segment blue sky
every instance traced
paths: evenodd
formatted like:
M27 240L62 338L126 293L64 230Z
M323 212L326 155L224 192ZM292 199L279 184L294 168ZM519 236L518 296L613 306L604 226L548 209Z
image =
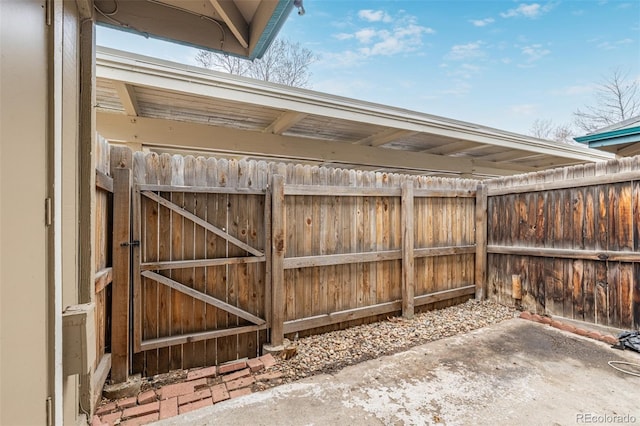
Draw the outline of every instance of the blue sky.
M640 1L583 0L527 3L507 0L493 1L361 0L304 0L306 13L303 17L292 11L279 36L298 42L315 53L319 59L312 67L311 85L313 90L439 115L526 134L535 119L551 119L557 124L571 122L574 109L593 102L594 88L617 68L627 71L631 78L640 79ZM97 34L98 44L193 65L196 50L99 27Z

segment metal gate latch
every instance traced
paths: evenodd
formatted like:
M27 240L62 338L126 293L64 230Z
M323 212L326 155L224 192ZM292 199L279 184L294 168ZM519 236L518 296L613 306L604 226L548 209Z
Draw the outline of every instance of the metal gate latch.
M128 246L140 246L140 241L136 240L135 241L129 242L124 242L119 245L123 247Z

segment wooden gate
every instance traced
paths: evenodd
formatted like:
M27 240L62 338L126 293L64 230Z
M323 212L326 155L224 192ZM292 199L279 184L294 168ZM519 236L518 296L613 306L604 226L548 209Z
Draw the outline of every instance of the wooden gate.
M133 220L131 245L138 246L132 252L133 313L133 355L132 370L147 376L175 369L217 364L238 358L258 356L261 345L267 341L268 284L270 209L266 170L259 170L255 163L177 156L135 153L133 168Z

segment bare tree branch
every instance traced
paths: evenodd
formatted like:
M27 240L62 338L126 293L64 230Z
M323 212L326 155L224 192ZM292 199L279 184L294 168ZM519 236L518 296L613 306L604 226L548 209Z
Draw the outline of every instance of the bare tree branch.
M228 55L205 51L198 52L195 59L198 64L207 68L285 85L304 88L310 86L309 79L311 75L310 65L318 59L310 50L303 47L298 43L294 43L285 39L276 39L261 58L250 61Z
M597 88L594 95L594 104L585 106L583 109L578 108L574 113L574 122L577 127L587 133L590 133L598 129L611 125L640 114L640 107L639 84L637 80L629 77L629 73L616 68L609 77L604 80Z
M573 142L573 137L575 136L575 132L570 124L555 125L551 119L536 119L532 124L529 133L532 136L542 139L550 140L565 143L569 143Z

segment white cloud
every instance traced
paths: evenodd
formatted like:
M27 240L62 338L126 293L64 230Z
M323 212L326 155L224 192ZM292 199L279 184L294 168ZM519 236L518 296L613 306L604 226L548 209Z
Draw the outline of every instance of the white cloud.
M605 50L612 50L617 49L621 46L627 44L633 43L635 41L634 40L630 38L626 38L624 39L618 40L614 42L610 42L608 41L602 42L596 45L597 48Z
M591 93L597 86L592 83L588 84L580 85L573 85L562 88L558 90L553 91L552 94L557 95L569 96L576 95L581 95Z
M521 48L521 52L526 58L526 62L530 64L539 60L551 53L551 51L545 48L540 44L532 44L534 45L525 46Z
M374 37L375 37L380 33L370 28L366 28L356 32L354 35L357 40L361 43L366 44L370 43Z
M477 41L469 43L458 45L454 45L446 56L447 59L454 60L464 60L472 58L476 58L484 56L484 53L481 47L485 44L481 41Z
M383 22L388 23L392 21L392 19L386 12L379 10L375 10L367 9L365 10L360 10L358 13L358 17L366 21L371 22Z
M367 21L376 23L365 28L361 28L351 33L340 33L333 36L337 39L343 41L352 40L356 42L355 46L350 46L349 50L337 55L342 55L349 61L353 60L353 55L360 55L360 59L372 56L381 55L388 56L401 53L414 52L421 48L424 35L436 33L433 29L419 24L415 16L407 15L401 11L398 16L393 19L380 11L366 10L361 10L358 15Z
M474 26L478 27L482 27L486 26L495 22L496 21L492 18L484 18L486 19L472 20L468 21L471 22Z
M521 104L517 105L513 105L509 107L510 112L515 115L522 116L531 116L538 115L538 106L535 104Z
M333 37L339 40L347 40L355 38L353 34L343 33L340 33L333 35Z
M527 4L522 2L517 8L510 9L506 12L501 13L500 16L504 18L523 17L533 19L538 17L544 13L548 12L552 6L550 5L541 6L540 4L536 3Z

